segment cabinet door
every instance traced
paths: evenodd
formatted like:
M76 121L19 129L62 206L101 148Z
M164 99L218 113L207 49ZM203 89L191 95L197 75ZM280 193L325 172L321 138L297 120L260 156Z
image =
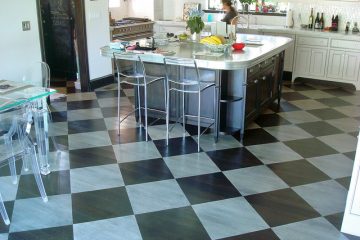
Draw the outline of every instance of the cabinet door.
M256 78L254 77L250 79L248 79L246 89L245 111L245 125L249 123L256 117L258 110L258 105L257 100L258 96L258 81L260 81Z
M345 52L343 51L331 50L329 54L329 58L327 70L327 77L329 78L333 78L338 79L342 78L343 73L344 61L344 56Z
M296 73L300 76L304 76L309 75L310 66L311 52L311 48L305 47L297 47L296 52L295 66L294 68Z
M258 88L259 94L258 93L259 99L258 98L259 105L260 111L261 111L268 106L267 105L271 99L271 84L273 80L274 65L271 65L266 68L267 69L262 70L259 76L260 76L258 84Z
M321 77L325 76L326 63L327 55L327 49L313 49L315 48L311 49L310 69L310 75L313 76Z
M344 60L343 77L344 80L353 81L357 81L358 76L359 72L360 62L360 53L350 52L346 52L344 56Z

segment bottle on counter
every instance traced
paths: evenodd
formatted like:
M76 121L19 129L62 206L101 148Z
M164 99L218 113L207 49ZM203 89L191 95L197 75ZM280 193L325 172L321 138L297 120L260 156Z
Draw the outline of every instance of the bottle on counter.
M313 8L311 8L311 13L309 17L308 27L309 29L313 29L314 18L313 13Z
M324 14L322 11L320 20L319 25L320 23L320 29L323 30L324 28L325 23L324 22Z
M314 25L314 29L320 29L320 15L318 11L317 14Z
M350 22L347 22L346 25L345 32L348 33L350 28Z
M338 28L339 18L337 14L334 20L334 31L338 31Z
M331 31L336 31L334 30L335 28L335 17L336 16L332 15L331 27Z

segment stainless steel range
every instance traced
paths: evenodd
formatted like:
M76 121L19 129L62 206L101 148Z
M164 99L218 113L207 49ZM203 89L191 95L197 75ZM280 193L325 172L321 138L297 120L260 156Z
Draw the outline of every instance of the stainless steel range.
M122 20L116 21L115 22L110 28L113 39L118 39L127 41L136 39L149 37L153 36L153 28L154 22L148 19L144 18L134 18L128 17L130 18L123 18Z

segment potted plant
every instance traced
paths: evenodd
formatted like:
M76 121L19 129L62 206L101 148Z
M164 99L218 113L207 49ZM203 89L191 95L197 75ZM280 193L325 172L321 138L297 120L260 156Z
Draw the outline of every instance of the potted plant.
M200 40L200 33L204 28L205 25L202 19L204 12L201 11L196 9L191 9L188 14L189 16L188 20L185 22L187 23L186 28L189 29L193 37L191 38L194 40Z
M243 11L248 12L249 10L249 5L253 3L255 3L258 1L256 0L239 0L242 5L242 7Z

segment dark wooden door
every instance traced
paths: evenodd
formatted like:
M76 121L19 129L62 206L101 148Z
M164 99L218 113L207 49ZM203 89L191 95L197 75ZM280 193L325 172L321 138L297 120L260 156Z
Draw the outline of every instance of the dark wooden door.
M50 65L51 73L53 78L63 78L76 80L77 69L74 38L75 36L75 30L74 19L75 7L74 0L41 0L40 3L44 42L45 54L46 62Z

